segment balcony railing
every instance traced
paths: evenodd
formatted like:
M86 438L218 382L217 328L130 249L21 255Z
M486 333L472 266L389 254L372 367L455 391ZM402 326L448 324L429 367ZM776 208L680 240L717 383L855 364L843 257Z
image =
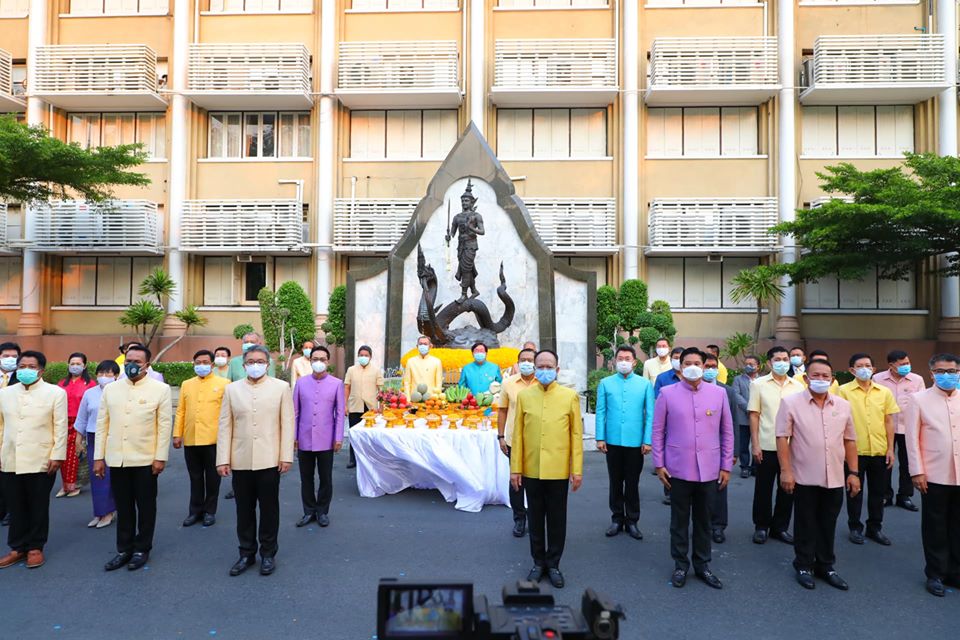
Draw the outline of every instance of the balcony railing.
M180 250L196 253L269 253L304 252L303 223L303 207L301 202L295 199L208 199L185 201L182 218Z
M437 108L459 106L462 97L459 85L459 59L456 41L404 41L400 42L340 42L339 50L337 95L343 104L350 108Z
M495 43L494 80L491 97L495 104L502 106L605 106L614 101L618 89L616 47L614 39L501 39Z
M8 240L8 207L6 203L0 202L0 254L9 251Z
M653 106L741 105L761 103L774 96L779 87L778 72L777 39L773 37L722 37L716 38L678 37L655 39L650 52L648 85L645 98L647 104Z
M292 43L199 43L190 45L189 58L188 89L187 94L195 104L206 109L256 109L260 108L307 109L311 106L310 55L305 45Z
M35 217L35 236L31 248L37 251L51 253L87 253L162 254L162 224L156 203L143 200L117 200L94 204L79 200L53 201L40 206L31 206L28 214Z
M0 48L0 113L13 112L20 112L25 110L25 101L21 98L15 95L12 77L12 58L10 53Z
M655 199L650 205L648 217L648 246L644 252L648 255L677 255L710 253L754 255L777 252L777 236L767 232L777 221L777 206L775 198L699 198L683 199L675 198Z
M63 110L165 110L167 101L158 94L157 62L155 53L149 46L130 44L104 44L100 45L49 45L39 47L36 55L35 83L30 92Z
M805 86L800 95L800 102L810 105L829 104L913 104L927 100L949 86L946 70L946 52L944 36L940 34L900 35L843 35L821 36L816 39L813 58L804 61L801 85Z
M616 253L616 207L613 199L581 198L531 198L524 201L537 230L544 242L556 253L588 253L598 255ZM419 201L411 198L383 199L360 199L340 198L335 201L334 226L334 249L345 253L388 252L399 240L406 229Z

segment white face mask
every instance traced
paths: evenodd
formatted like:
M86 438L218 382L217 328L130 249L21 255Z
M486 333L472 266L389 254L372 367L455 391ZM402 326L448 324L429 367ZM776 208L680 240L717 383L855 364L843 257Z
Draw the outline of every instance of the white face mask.
M17 368L17 357L4 357L0 359L0 367L3 371L8 372L14 372Z
M867 381L871 379L873 374L872 369L867 367L860 367L855 370L855 377L862 381Z
M423 344L419 344L417 348L419 353L424 356L428 354L430 349L429 345Z
M671 359L671 365L673 369L673 370L678 371L680 370L680 362L679 358L674 358L676 359Z
M267 364L263 363L252 363L244 365L248 377L255 380L265 376L267 369Z
M621 360L616 362L616 371L622 375L626 375L632 372L634 367L632 362Z
M809 381L809 388L811 392L818 394L822 394L827 392L830 388L832 384L832 380L825 380L815 379Z
M214 364L218 367L222 367L227 365L228 361L227 357L221 356L219 356L214 359Z
M103 376L97 376L97 382L101 388L115 381L115 377Z
M703 376L703 370L700 366L690 365L692 366L685 367L682 372L683 377L689 380L700 380Z
M302 352L305 357L309 358L312 352L312 348L304 348L303 347Z
M327 369L327 363L320 361L311 361L311 367L314 372L318 374L324 373Z
M670 348L668 347L658 347L660 348L656 348L656 352L657 356L662 358L667 356L670 352Z

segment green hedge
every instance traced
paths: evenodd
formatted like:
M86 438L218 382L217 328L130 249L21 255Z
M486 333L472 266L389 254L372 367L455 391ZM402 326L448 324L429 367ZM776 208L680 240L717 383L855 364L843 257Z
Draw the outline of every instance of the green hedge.
M152 365L154 369L163 375L166 383L172 386L180 386L183 381L195 375L192 362L160 362ZM60 361L58 362L48 362L43 377L45 381L55 384L67 376L68 372L68 366L66 362ZM93 378L98 363L90 362L88 366L88 370Z

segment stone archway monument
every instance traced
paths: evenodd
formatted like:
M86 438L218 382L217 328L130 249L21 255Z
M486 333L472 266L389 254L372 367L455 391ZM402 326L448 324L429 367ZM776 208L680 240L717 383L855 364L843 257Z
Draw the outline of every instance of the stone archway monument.
M527 340L559 352L561 368L569 372L578 390L585 389L587 372L595 367L596 275L575 269L556 259L542 241L521 199L516 194L512 181L477 128L472 123L464 131L432 179L399 241L386 257L370 268L348 271L346 322L348 363L354 359L356 346L367 343L375 349L375 359L388 367L398 366L402 355L414 347L420 333L429 335L435 344L455 348L468 348L476 341L519 348Z

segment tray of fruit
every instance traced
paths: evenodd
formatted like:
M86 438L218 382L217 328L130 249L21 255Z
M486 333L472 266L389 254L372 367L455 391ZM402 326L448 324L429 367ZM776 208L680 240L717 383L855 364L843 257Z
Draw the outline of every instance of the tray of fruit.
M387 409L393 409L406 410L409 406L408 398L401 392L389 390L384 390L379 393L377 398L385 414Z

